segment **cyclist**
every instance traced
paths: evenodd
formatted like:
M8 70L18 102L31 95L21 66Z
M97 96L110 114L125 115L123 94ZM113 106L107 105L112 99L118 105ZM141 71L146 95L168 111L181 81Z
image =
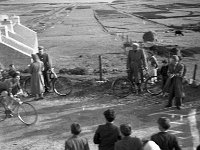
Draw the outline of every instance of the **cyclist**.
M16 71L17 72L13 73L11 78L7 79L2 82L0 82L0 86L1 100L5 105L8 110L7 113L9 116L13 116L12 115L10 110L13 103L15 101L21 102L21 101L13 96L14 95L19 94L17 93L22 93L22 88L21 90L19 79L20 81L20 72Z

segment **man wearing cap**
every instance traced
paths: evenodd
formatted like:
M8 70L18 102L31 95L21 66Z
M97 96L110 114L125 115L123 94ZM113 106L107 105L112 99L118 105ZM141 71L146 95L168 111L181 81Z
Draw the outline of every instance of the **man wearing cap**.
M129 51L127 61L127 69L129 81L130 80L132 81L133 76L134 78L134 80L138 87L138 91L140 92L141 91L140 78L142 83L143 81L143 69L147 70L147 64L146 55L143 49L140 48L139 44L135 43L133 43L132 46L132 50Z
M122 140L119 141L115 143L115 149L113 150L142 150L143 148L142 142L139 138L135 137L132 137L130 136L132 131L131 130L131 125L129 124L124 124L120 125L120 130L123 136Z
M171 64L170 62L168 69L169 78L171 81L170 80L169 90L169 94L168 105L167 103L166 107L172 107L172 102L175 97L176 108L180 110L181 108L181 101L183 94L183 86L182 82L184 70L184 68L183 64L179 63L179 57L177 55L173 55L171 60Z
M45 86L45 92L49 92L50 88L50 84L48 72L51 68L51 61L48 54L46 53L44 53L44 48L43 46L39 46L38 49L39 52L37 54L40 60L44 63L44 67L43 74Z
M159 133L155 134L152 136L151 135L151 140L155 142L160 148L162 150L181 150L181 149L178 143L176 136L167 132L167 131L170 127L170 120L168 118L164 117L160 117L157 122L158 123L158 127L160 131Z

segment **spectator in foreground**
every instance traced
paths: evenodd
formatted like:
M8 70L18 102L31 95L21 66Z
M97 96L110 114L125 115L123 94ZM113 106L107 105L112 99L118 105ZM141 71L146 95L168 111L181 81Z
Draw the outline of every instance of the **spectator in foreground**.
M200 150L200 145L196 147L198 148L195 150Z
M39 46L38 49L39 52L37 54L41 62L42 61L44 64L44 70L42 71L44 79L45 88L45 92L49 92L50 88L51 88L50 85L50 81L48 71L51 70L51 66L52 66L50 58L48 54L46 53L44 53L44 48L43 46Z
M29 68L29 71L31 75L31 94L35 96L35 100L39 100L45 98L43 97L44 87L44 81L42 73L42 71L44 68L43 62L41 62L36 54L32 54L33 64L32 62Z
M162 150L160 148L154 141L145 139L146 140L142 140L143 142L143 150Z
M71 125L71 129L72 137L69 138L65 143L65 150L89 150L89 145L87 139L85 138L80 137L79 135L81 132L81 128L79 124L78 123L74 123L72 124Z
M172 58L172 60L170 64L169 65L168 72L170 81L169 90L169 96L168 105L167 103L166 107L172 107L172 102L174 98L176 103L176 108L180 110L181 108L181 102L183 95L183 82L182 84L183 77L184 67L183 65L179 63L179 57L177 55L173 55Z
M106 121L106 123L102 125L99 125L96 131L94 136L93 141L96 144L98 144L99 150L114 150L114 148L115 142L116 142L121 139L121 137L119 129L116 125L113 124L113 122L115 118L115 114L114 110L110 109L109 109L105 111L104 114Z
M123 136L122 140L119 141L115 143L115 150L142 150L143 148L142 143L140 139L136 137L133 137L129 136L131 135L131 125L129 124L123 124L120 126L120 130Z
M167 131L170 127L170 120L168 118L164 117L160 117L157 122L158 124L158 125L160 132L151 136L151 140L155 142L160 148L162 150L181 150L181 149L178 143L176 136L172 134L168 133L168 131Z
M129 51L127 61L127 67L128 77L130 81L132 81L134 76L134 78L135 82L138 87L138 92L141 92L142 88L141 90L141 82L142 84L144 79L143 75L144 77L143 72L143 70L146 70L147 72L147 62L146 55L143 49L140 48L139 44L135 43L133 43L132 46L132 50Z

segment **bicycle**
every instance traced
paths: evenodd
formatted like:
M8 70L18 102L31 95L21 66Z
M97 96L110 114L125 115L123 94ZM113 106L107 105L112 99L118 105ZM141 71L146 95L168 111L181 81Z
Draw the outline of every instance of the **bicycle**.
M138 92L137 86L133 78L132 82L126 77L121 77L119 78L118 78L113 82L111 87L113 91L113 95L120 98L123 98L133 93L137 94ZM143 89L152 95L158 95L162 93L162 77L160 76L150 76L147 72L144 76L144 82L140 84L142 84Z
M2 101L6 101L1 97L0 102L0 122L3 121L8 118L14 117L16 114L20 121L27 125L31 125L36 123L38 118L38 115L36 109L35 110L34 106L27 102L22 102L18 97L18 100L12 100L14 101L12 105L11 104L11 108L7 108L5 103ZM12 114L13 116L9 115ZM15 99L17 98L15 97L14 97Z
M48 75L49 73L50 83L52 88L55 93L60 96L65 96L69 95L72 91L72 84L71 80L68 79L68 78L60 76L58 77L56 73L55 74L53 67L50 71L49 69ZM23 83L23 87L25 92L29 95L31 95L31 76L27 76Z

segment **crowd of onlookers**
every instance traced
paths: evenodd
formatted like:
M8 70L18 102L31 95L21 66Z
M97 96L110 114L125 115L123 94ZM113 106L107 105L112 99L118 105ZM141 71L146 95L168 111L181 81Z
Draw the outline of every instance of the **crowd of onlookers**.
M132 129L130 124L121 124L120 127L119 127L114 124L115 116L115 112L113 109L109 109L104 112L104 118L105 116L106 123L98 126L94 135L93 140L94 144L98 144L98 146L99 150L181 150L181 148L175 135L168 132L170 128L170 121L167 117L162 117L158 118L157 122L160 132L154 134L149 138L145 138L141 139L137 137L131 135L132 133ZM80 136L79 135L81 132L81 128L80 124L76 123L72 123L74 124L71 124L71 130L72 136L68 139L66 140L65 145L65 150L90 150L89 145L87 139ZM197 148L197 150L200 150L200 144Z

